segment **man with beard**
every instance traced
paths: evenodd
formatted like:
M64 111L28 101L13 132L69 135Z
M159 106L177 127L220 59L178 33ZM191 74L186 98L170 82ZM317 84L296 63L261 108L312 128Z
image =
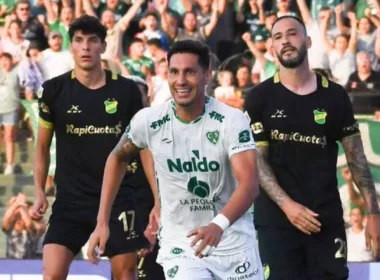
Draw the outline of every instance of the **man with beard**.
M272 33L273 47L280 62L279 72L256 87L247 98L245 104L259 153L258 159L260 183L262 190L255 204L255 224L258 232L259 248L266 275L271 279L280 280L348 279L348 270L346 264L347 249L342 207L337 187L336 168L338 147L336 140L341 142L354 180L364 198L368 217L366 228L366 245L373 250L373 260L379 260L380 212L377 204L374 184L363 150L363 146L357 122L354 118L350 101L346 92L340 85L310 71L307 56L307 50L312 45L301 19L290 16L283 16L274 23Z

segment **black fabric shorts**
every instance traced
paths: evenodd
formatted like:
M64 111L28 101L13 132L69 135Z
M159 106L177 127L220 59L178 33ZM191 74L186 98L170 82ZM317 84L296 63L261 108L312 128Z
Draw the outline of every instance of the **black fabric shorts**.
M328 227L322 227L321 232L315 234L307 235L294 228L286 228L271 226L261 226L257 225L256 228L258 233L259 251L266 276L270 275L266 280L347 280L349 273L346 260L347 256L346 235L344 225L336 225Z
M159 264L156 261L159 249L159 245L158 247L157 243L153 251L153 252L142 258L139 258L138 263L138 279L141 280L165 280L165 276L164 274L163 267Z
M96 226L97 220L98 209L91 208L76 210L70 210L62 208L53 208L53 212L50 217L48 227L44 241L44 245L49 244L57 244L65 246L76 256L84 245L85 245ZM111 212L109 225L110 235L106 245L104 256L111 257L122 254L134 252L139 249L149 247L149 242L145 237L134 207L128 207L129 206L114 206Z

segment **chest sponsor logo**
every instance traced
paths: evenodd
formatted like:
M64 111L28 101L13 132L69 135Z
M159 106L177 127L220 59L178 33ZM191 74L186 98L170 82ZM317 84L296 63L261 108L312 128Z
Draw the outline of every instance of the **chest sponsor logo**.
M215 172L219 170L220 168L220 164L216 161L209 161L207 157L202 157L202 160L200 157L199 150L193 150L192 153L193 153L195 157L190 157L192 158L188 161L184 161L180 158L175 159L174 161L170 159L167 160L167 162L168 168L170 172L174 172L176 171L180 173L187 172L185 173L194 172Z
M71 108L66 112L69 114L78 114L82 112L82 110L80 110L79 105L71 105Z
M317 110L317 109L313 111L314 117L314 121L318 124L323 125L321 124L325 124L327 115L327 112L326 112L322 110Z
M320 145L324 148L327 144L327 140L326 136L320 137L319 137L315 135L304 135L299 132L297 132L283 133L278 130L271 130L271 139L274 140L286 142L289 141L307 143L313 144Z
M215 145L215 143L216 145L219 139L219 131L215 131L213 132L209 132L206 134L207 138L211 143Z
M120 121L118 124L113 127L109 126L99 127L92 125L87 125L84 127L77 127L73 124L66 124L66 133L80 136L85 135L96 135L113 134L117 137L121 134L122 130L122 125Z
M118 101L117 101L114 99L106 99L108 100L104 101L105 108L105 112L109 114L113 114L117 112Z
M189 207L190 212L203 211L215 211L215 208L214 203L218 202L220 199L219 197L215 195L213 199L200 198L184 199L180 199L180 204L184 206L185 207Z

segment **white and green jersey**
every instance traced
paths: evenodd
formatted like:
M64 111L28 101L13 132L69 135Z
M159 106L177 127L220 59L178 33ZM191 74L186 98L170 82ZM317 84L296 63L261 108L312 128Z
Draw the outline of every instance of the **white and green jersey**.
M195 120L189 123L180 120L176 113L174 101L168 101L161 105L143 109L136 114L126 132L129 139L139 148L149 148L153 155L161 202L161 219L160 244L162 249L170 247L188 248L192 238L185 237L189 231L195 228L208 225L213 218L222 210L229 200L237 185L230 163L230 158L235 154L256 148L251 133L247 117L240 111L224 104L212 98L206 97L204 113ZM255 241L253 218L248 210L243 216L225 231L219 244L213 254L220 255L237 252L253 245Z

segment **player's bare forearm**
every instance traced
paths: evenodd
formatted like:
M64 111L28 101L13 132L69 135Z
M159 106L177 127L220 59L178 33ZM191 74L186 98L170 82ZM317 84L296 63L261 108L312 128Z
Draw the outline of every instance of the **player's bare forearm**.
M109 156L106 163L105 168L102 187L100 204L98 216L98 223L103 224L108 224L110 214L112 205L118 191L121 183L125 175L127 164L138 154L139 150L124 134L119 142Z
M159 205L159 196L158 187L156 182L155 169L152 155L149 149L145 149L140 152L141 159L143 166L144 171L153 194L155 205Z
M48 175L48 171L50 163L50 146L53 135L53 130L45 128L40 126L38 130L37 143L35 151L34 168L33 166L34 181L36 192L44 192L46 181Z
M230 199L221 212L230 222L231 225L237 220L245 213L247 212L254 202L257 197L259 193L258 174L256 160L256 155L257 153L253 150L249 150L233 155L230 160L233 172L238 183L237 187L233 193Z
M281 208L285 201L289 197L284 190L280 187L274 174L270 166L267 161L268 147L258 147L258 154L257 158L258 163L259 177L260 185L272 200Z
M362 140L360 135L354 135L343 139L342 143L345 153L348 165L350 169L352 176L353 180L360 191L363 198L365 202L366 207L369 214L380 214L379 207L377 201L376 191L374 183L372 176L364 151Z

